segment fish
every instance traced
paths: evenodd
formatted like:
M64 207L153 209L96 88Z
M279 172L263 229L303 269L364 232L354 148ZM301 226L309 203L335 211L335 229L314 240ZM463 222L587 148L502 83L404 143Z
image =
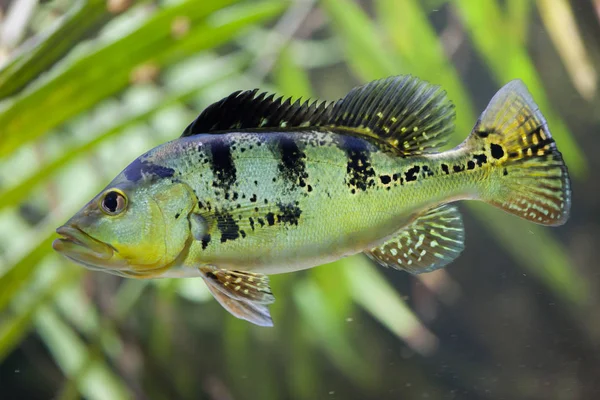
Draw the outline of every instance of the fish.
M454 130L455 108L443 89L409 74L380 79L353 89L338 101L300 101L254 90L237 91L204 109L179 138L155 147L130 163L113 181L61 227L52 248L69 259L91 269L137 279L201 277L216 300L232 315L260 326L273 326L268 306L275 301L267 275L307 269L362 252L380 265L417 274L439 270L457 258L464 248L465 238L461 214L455 202L462 200L480 200L531 222L555 227L567 221L572 203L569 173L545 119L522 80L509 81L493 97L464 141L453 149L443 150Z

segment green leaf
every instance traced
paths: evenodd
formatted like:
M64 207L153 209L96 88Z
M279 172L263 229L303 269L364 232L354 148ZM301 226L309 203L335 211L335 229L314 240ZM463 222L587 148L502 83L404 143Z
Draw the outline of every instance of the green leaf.
M310 327L313 339L331 359L334 364L348 377L361 386L368 388L372 386L375 381L376 370L372 368L366 368L365 363L361 356L356 352L356 348L352 346L345 328L345 316L336 314L327 302L325 293L311 280L307 279L296 283L293 293L294 298L304 322Z
M52 301L55 296L59 292L66 286L72 283L81 275L68 270L46 284L42 291L37 290L28 303L24 305L20 304L13 308L15 309L10 317L3 321L0 327L0 362L2 362L5 358L19 343L28 331L35 315L40 308Z
M54 232L50 233L47 231L40 234L40 237L34 243L30 251L17 261L6 271L0 276L0 311L6 308L10 301L15 297L16 293L26 285L29 278L39 265L41 259L49 253L52 249L51 244L56 235Z
M278 2L267 2L255 3L252 8L241 5L223 8L234 0L217 0L199 3L194 0L188 0L176 6L169 7L156 14L136 31L105 46L75 60L56 75L42 84L9 102L0 114L0 124L3 128L0 140L0 156L5 156L27 141L32 140L106 98L121 91L130 83L135 69L145 64L149 68L160 68L196 54L200 51L225 43L245 28L274 16L281 12L285 4ZM181 36L172 34L174 20L186 16L190 30ZM217 10L221 10L219 14L212 14Z
M15 94L37 78L41 74L48 70L77 44L99 29L115 16L108 10L106 0L80 0L73 6L55 27L44 32L42 36L21 47L18 54L12 58L0 71L0 99Z
M362 78L371 80L397 74L398 68L402 65L401 61L394 57L384 46L375 28L369 19L361 10L357 2L342 0L323 0L323 5L331 17L332 23L344 39L343 44L346 50L348 60L351 60L350 65Z
M363 255L352 257L352 266L345 268L347 278L351 286L351 294L354 300L415 351L423 355L431 355L438 347L438 338L422 324L401 298L396 290L382 277L380 273Z
M36 326L37 330L52 356L66 376L73 378L78 377L75 381L78 390L87 398L94 400L116 399L130 399L130 394L125 384L110 368L104 361L101 356L84 344L76 332L72 329L49 307L43 307L38 313L36 319ZM88 360L92 360L87 367Z
M518 38L511 35L500 35L496 32L511 32L510 23L498 4L496 0L474 2L469 0L457 0L456 5L464 23L469 32L474 44L484 58L491 71L494 75L498 83L503 84L515 78L520 78L525 82L546 118L568 166L570 171L575 175L581 177L587 173L587 162L584 154L573 138L565 124L550 104L545 93L541 80L533 62L529 56L524 45Z
M0 210L23 203L33 188L45 182L61 169L67 166L76 159L89 154L98 149L101 144L121 134L128 129L149 120L162 111L193 99L203 90L211 85L232 77L235 72L244 60L240 58L229 57L224 60L212 61L210 65L214 66L214 71L204 79L195 81L183 88L167 92L159 102L150 105L142 110L136 111L116 122L110 127L99 132L89 132L93 139L83 144L66 149L63 155L40 167L38 171L11 187L0 192ZM174 132L172 137L177 137L179 132ZM221 64L227 63L226 68Z

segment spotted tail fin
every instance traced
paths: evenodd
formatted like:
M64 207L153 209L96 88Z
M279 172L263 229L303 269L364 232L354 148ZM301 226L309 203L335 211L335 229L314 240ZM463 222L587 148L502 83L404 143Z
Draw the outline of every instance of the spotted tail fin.
M495 167L488 183L482 193L482 199L508 212L534 222L545 225L561 225L568 219L571 197L570 183L567 168L551 134L546 121L524 84L518 79L504 86L492 99L480 118L467 141L467 145L473 148L485 147Z

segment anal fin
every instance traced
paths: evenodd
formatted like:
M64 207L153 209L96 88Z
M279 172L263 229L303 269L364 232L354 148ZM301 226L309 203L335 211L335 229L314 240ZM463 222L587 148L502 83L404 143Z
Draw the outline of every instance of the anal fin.
M365 252L368 256L384 266L407 271L414 274L429 272L443 267L455 259L464 248L464 229L461 214L455 205L443 205L427 211L417 217L394 236L377 247Z
M273 326L272 320L267 305L275 301L274 297L271 292L267 275L241 271L232 271L221 269L211 266L204 266L200 268L202 276L210 291L218 302L235 317L246 320L260 326Z

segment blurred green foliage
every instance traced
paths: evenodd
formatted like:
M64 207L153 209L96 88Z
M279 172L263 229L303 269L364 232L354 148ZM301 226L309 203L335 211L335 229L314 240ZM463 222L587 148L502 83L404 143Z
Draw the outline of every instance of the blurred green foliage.
M468 204L466 253L448 269L416 278L376 267L360 255L308 271L273 277L275 329L261 329L235 319L219 307L199 280L131 281L85 271L52 253L53 230L134 158L151 147L176 137L203 107L236 89L260 87L287 95L335 99L357 84L386 76L409 73L443 86L457 107L456 144L465 138L493 91L512 78L524 79L548 120L574 179L588 199L597 199L586 178L595 165L580 145L588 136L570 133L565 114L582 130L598 123L590 113L559 112L580 105L583 110L597 108L596 83L598 51L588 51L587 39L600 30L597 18L578 29L577 21L593 11L592 1L582 11L563 0L450 1L384 0L265 0L157 1L53 0L28 8L26 1L14 0L0 14L0 385L6 396L67 399L174 398L243 399L385 398L588 399L596 388L583 383L588 376L561 365L560 379L549 383L554 368L528 368L546 362L568 363L600 345L600 324L588 322L599 306L597 275L584 267L597 256L586 221L597 209L593 200L574 201L574 219L560 239L548 230L508 216L486 205ZM565 338L583 343L574 351L555 347ZM545 334L566 326L570 333L560 339ZM539 361L547 343L557 355ZM600 370L598 357L581 363ZM548 305L560 304L560 311L548 312ZM541 348L528 354L533 339ZM565 92L574 100L557 101ZM573 52L566 43L580 43Z

